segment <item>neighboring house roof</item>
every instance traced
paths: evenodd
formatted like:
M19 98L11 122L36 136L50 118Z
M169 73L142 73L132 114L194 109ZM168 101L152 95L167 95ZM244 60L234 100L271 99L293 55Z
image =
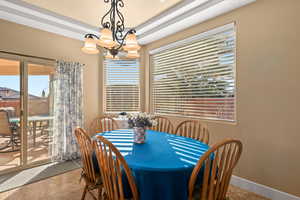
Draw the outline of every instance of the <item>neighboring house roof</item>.
M20 92L16 90L10 88L4 87L0 87L0 99L5 100L11 100L20 99ZM29 94L29 99L39 99L42 98L34 95Z

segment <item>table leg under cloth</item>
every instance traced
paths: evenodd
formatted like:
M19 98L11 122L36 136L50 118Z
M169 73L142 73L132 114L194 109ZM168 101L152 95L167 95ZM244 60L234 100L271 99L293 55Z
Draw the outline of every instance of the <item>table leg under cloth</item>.
M190 175L192 171L190 170L186 171L175 171L171 173L169 171L165 173L163 172L158 172L156 173L144 171L134 171L135 180L137 184L139 192L140 198L142 200L188 200L188 183ZM161 188L164 188L164 191L161 191Z

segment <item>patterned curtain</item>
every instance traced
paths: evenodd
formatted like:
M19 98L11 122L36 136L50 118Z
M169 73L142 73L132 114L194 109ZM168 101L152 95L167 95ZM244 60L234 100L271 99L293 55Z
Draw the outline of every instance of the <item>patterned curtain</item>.
M51 156L53 161L60 161L73 160L79 158L80 156L79 150L74 133L74 129L78 126L83 127L83 108L82 95L83 91L82 84L82 77L83 65L79 63L68 62L62 61L57 61L56 72L54 83L54 106L53 135L53 139L51 151Z

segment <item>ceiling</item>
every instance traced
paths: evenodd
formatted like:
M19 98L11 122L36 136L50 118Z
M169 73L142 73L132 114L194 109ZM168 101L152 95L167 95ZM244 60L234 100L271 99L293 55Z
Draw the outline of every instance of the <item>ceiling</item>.
M221 15L256 1L257 0L123 0L125 4L125 8L121 8L124 15L126 28L136 27L139 44L143 45L148 44L197 24ZM78 40L83 40L86 33L91 33L99 36L99 30L101 18L110 7L102 0L27 0L0 0L0 18L5 20L35 28Z
M99 27L101 18L106 12L110 8L109 3L104 3L104 0L41 0L23 0L26 2L31 4L51 11L77 20L88 24L94 26ZM125 27L135 27L143 23L167 9L182 1L183 0L123 0L125 6L120 9L125 19Z

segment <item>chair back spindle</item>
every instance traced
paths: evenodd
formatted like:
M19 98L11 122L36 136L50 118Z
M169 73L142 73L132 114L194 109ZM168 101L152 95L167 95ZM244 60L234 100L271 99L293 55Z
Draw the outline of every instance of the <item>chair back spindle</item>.
M201 157L194 169L190 178L189 183L189 200L197 199L214 200L225 200L226 196L233 170L237 163L241 155L242 149L242 143L238 140L228 139L216 144ZM195 191L195 185L200 172L202 175L202 183L200 188L199 186L199 191ZM198 193L200 195L195 195L200 198L195 198L194 193Z
M101 133L103 132L115 130L119 128L117 122L111 117L105 116L104 116L94 119L90 126L90 128L89 130L91 135L93 135L97 133Z
M97 158L102 177L104 187L107 196L109 200L124 200L125 198L123 188L124 188L123 181L126 177L131 190L133 200L138 200L138 194L135 182L130 170L125 160L121 154L112 143L107 140L101 136L96 136L97 139L93 141L93 146L96 151Z
M92 183L96 183L97 181L96 173L94 168L92 158L93 150L91 138L88 135L82 128L76 128L75 131L76 138L80 148L82 163L83 167L83 175L88 181Z
M174 133L174 129L172 124L168 118L160 116L156 116L154 119L157 121L157 125L155 126L153 126L149 129L156 131L170 133Z
M208 129L206 125L202 124L198 121L194 120L188 120L181 122L177 127L175 132L176 134L177 135L192 138L200 141L207 144L209 143L209 133Z

